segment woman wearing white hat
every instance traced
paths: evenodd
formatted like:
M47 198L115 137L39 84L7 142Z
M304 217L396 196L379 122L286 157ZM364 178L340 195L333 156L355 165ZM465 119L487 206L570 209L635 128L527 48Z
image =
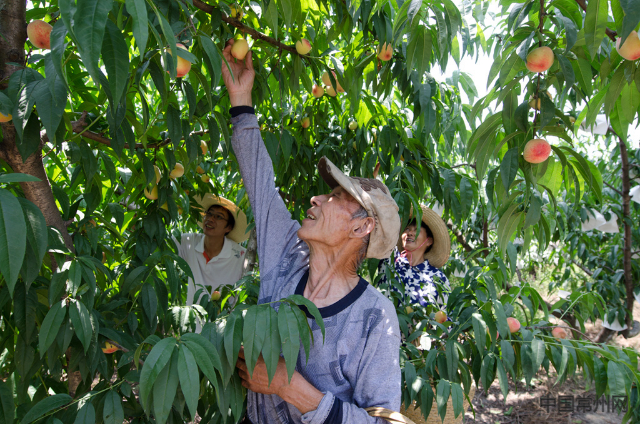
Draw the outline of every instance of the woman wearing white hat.
M244 264L244 257L246 249L239 244L248 238L247 227L247 218L243 211L228 199L208 193L203 197L196 197L196 201L201 205L203 211L203 221L197 224L202 228L202 233L183 233L180 241L174 239L178 247L178 254L189 264L195 280L188 279L187 304L191 305L199 302L194 297L199 287L209 288L207 291L213 291L222 285L233 284L241 278Z
M434 305L442 309L447 302L450 285L446 276L440 269L447 261L450 255L450 239L446 225L439 215L431 209L422 205L422 221L420 227L417 227L415 217L410 221L401 235L398 245L394 251L394 268L397 280L405 286L405 302L413 304L419 304L423 306ZM379 268L383 275L380 283L388 283L385 271L386 267L390 266L391 259L382 260Z

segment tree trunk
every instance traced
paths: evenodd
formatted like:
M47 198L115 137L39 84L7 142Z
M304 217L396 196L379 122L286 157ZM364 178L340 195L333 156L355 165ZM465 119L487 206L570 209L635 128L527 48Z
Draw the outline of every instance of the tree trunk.
M623 260L624 281L626 290L626 304L627 310L626 323L628 328L621 333L626 339L633 327L633 324L634 288L632 269L632 229L629 222L631 213L630 210L630 170L626 142L620 137L618 137L622 167L622 194L624 235Z
M24 183L20 184L26 198L39 207L45 218L47 225L57 228L61 233L67 247L73 252L73 243L58 209L44 167L41 148L24 161L16 146L16 132L12 121L2 124L2 140L0 144L0 158L7 162L13 171L28 174L38 178L42 181ZM22 0L0 0L0 54L0 89L5 89L10 76L22 67L9 64L11 63L25 65L25 53L24 46L26 39L26 2Z
M243 270L243 276L249 275L254 271L256 262L257 250L257 234L255 228L251 232L248 241Z

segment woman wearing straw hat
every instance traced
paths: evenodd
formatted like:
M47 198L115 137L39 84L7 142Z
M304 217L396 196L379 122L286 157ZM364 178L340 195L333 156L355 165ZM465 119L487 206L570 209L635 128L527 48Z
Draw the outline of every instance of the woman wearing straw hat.
M222 285L233 284L242 277L245 249L239 244L248 238L246 214L230 200L208 193L203 197L196 196L196 201L201 205L203 212L203 220L197 224L202 228L202 233L183 233L180 241L174 239L178 247L178 254L189 264L195 280L188 279L187 304L191 305L199 302L194 297L199 287L205 287L212 291Z
M447 301L450 285L446 276L440 269L447 261L450 255L450 240L447 226L438 214L422 204L422 220L419 229L416 223L416 218L411 219L403 232L394 253L394 266L397 278L405 286L405 296L409 297L409 303L425 306L432 305L443 308ZM381 283L389 283L383 269L390 265L390 259L386 259L380 262L380 269L383 274Z

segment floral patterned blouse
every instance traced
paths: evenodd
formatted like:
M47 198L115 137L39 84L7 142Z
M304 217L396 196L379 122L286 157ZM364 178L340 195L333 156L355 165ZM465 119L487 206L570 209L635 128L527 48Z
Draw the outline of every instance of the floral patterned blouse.
M395 261L395 272L397 280L405 285L405 300L408 295L411 304L419 304L425 307L428 305L436 305L441 308L445 306L451 289L450 284L445 274L439 269L431 265L427 260L415 266L411 266L408 259L400 255L400 253L396 247L393 254ZM391 259L389 258L381 261L379 267L379 272L383 273L380 283L388 284L387 276L384 272L385 268L390 265ZM440 291L436 283L440 283L443 290Z

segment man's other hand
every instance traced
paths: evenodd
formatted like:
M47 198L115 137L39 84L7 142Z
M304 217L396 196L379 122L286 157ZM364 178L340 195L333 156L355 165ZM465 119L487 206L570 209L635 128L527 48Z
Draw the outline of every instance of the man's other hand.
M235 41L232 39L228 41L223 53L224 57L230 66L228 68L226 63L222 63L222 73L224 82L228 90L230 101L232 107L239 106L252 106L252 100L251 95L255 74L252 59L252 53L250 50L243 61L237 61L231 55L231 49ZM229 68L233 74L230 73Z

